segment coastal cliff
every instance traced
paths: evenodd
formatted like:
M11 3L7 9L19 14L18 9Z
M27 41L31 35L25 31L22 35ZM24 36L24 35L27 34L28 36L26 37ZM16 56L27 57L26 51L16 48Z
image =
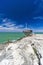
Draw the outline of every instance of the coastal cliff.
M7 45L6 44L0 52L0 65L43 65L43 35L39 34L34 35L25 37L24 37L14 42L10 43L10 41Z

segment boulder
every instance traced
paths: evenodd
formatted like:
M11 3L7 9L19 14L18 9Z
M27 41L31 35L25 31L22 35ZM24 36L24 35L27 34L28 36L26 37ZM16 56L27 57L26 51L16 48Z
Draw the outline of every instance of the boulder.
M27 36L31 36L33 31L31 30L24 30L23 33Z

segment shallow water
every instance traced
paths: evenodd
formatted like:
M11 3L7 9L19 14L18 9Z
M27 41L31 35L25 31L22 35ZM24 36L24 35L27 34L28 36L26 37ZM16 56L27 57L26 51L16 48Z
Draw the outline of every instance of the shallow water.
M5 41L12 40L16 40L24 36L24 34L20 32L0 32L0 43L7 42Z

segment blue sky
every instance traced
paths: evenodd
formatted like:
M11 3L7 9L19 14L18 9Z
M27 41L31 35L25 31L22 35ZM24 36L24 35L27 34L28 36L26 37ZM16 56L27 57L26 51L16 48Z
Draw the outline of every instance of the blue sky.
M43 0L0 0L0 32L15 32L13 31L17 32L22 31L25 29L27 23L27 25L28 29L32 29L34 31L38 31L43 32Z

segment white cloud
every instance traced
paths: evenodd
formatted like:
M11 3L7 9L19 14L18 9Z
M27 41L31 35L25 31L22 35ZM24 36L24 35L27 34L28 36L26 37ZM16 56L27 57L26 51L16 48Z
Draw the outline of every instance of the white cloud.
M22 32L24 29L13 27L9 27L9 28L1 26L0 27L0 31L11 32Z
M30 28L29 28L25 29L27 28L20 28L21 25L17 26L13 26L13 23L12 26L7 27L3 27L1 24L0 28L0 32L21 32L25 30L30 29ZM31 28L32 30L34 31L32 32L43 32L43 28L37 28L37 29ZM22 24L22 26L23 26L23 25Z
M2 24L0 27L0 31L11 32L23 32L21 31L26 30L26 28L23 28L23 25L19 25L13 26L16 24L11 24L7 23L5 24L6 26L5 28ZM28 29L29 29L29 28L28 27Z
M43 29L39 29L37 30L37 29L32 31L37 32L43 32Z
M14 22L10 19L6 18L2 20L2 24L1 24L4 28L4 26L9 28L12 27L13 27L17 24L14 23L15 21Z
M37 17L32 18L34 19L43 19L43 17L39 16Z
M16 24L9 22L5 23L3 23L2 26L10 27L14 27Z
M35 32L43 32L43 27L39 27L35 29L31 29Z
M12 20L7 18L3 18L5 19L2 19L2 22L6 23L7 22L11 22Z
M27 29L23 27L25 26L23 25L16 25L16 23L14 23L15 21L14 22L11 20L7 18L6 18L1 21L3 22L0 26L0 33L1 31L6 32L22 32L22 31ZM28 27L28 29L29 29L29 28Z
M1 31L10 32L22 32L23 30L23 25L17 25L9 19L6 18L1 21L3 22L0 26L0 33Z
M1 21L5 22L7 21L7 18L6 18Z
M24 25L17 25L16 28L24 28Z

